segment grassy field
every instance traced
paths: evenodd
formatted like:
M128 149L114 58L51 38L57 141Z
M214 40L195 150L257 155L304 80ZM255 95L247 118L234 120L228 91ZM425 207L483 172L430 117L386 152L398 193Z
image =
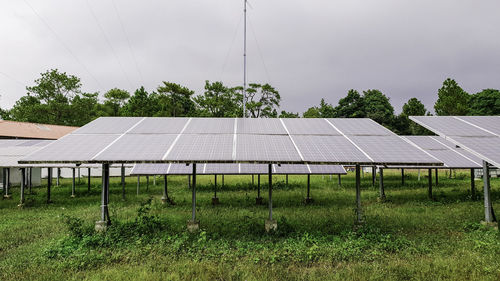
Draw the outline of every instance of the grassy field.
M36 188L23 209L17 208L20 188L13 188L13 200L0 200L0 280L136 280L185 279L206 280L364 280L368 279L391 280L436 280L443 279L466 280L474 279L500 280L500 237L498 232L479 223L483 218L482 181L475 181L480 199L473 201L470 196L468 171L459 172L450 180L441 172L439 186L434 187L435 200L428 200L425 176L419 183L416 172L407 172L406 186L401 186L399 172L386 170L385 175L387 202L377 202L378 187L372 187L370 174L363 178L362 191L365 225L360 228L354 228L354 178L352 173L343 177L343 185L339 188L336 177L312 176L311 193L315 201L309 205L304 204L306 176L290 176L290 184L285 186L283 177L276 176L273 195L274 215L278 222L278 231L270 234L264 232L264 222L268 214L267 206L255 206L256 189L251 186L251 176L225 176L226 186L218 193L221 205L211 206L213 177L198 177L197 215L201 223L201 232L191 235L184 229L191 213L191 194L185 177L169 177L169 192L176 202L175 206L161 204L162 179L158 178L156 187L151 182L148 191L143 178L140 195L136 196L136 178L127 178L127 199L122 201L119 178L112 178L110 208L113 224L105 234L96 234L93 230L95 221L99 219L100 191L100 179L95 177L90 194L84 180L77 188L77 198L70 198L71 191L70 180L64 180L61 186L52 188L53 204L45 204L46 188ZM500 179L492 179L492 194L495 211L500 212ZM267 188L261 193L266 204Z

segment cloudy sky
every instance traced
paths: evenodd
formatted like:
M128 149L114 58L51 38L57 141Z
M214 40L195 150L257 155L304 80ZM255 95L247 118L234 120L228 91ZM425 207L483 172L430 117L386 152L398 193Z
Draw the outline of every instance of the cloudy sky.
M329 103L335 104L352 88L360 91L372 88L379 89L389 97L397 112L410 97L418 97L431 110L437 97L437 90L447 77L452 77L470 94L485 88L500 88L500 0L467 1L463 0L328 0L289 1L279 0L251 0L248 10L248 78L250 82L270 83L278 89L282 96L282 109L301 112L318 103L323 96ZM0 5L0 108L10 108L40 74L48 69L55 68L81 78L85 91L103 93L110 88L117 87L132 91L141 85L152 91L163 81L178 82L201 94L205 80L220 80L231 86L242 85L243 0L146 0L142 1L108 0L1 0Z

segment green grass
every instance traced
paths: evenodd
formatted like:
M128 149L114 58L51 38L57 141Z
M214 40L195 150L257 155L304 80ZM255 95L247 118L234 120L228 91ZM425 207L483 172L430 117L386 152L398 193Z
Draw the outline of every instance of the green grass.
M387 202L377 202L378 187L372 187L370 174L362 179L362 192L365 227L354 228L354 179L352 173L343 177L342 186L337 186L337 177L312 176L310 193L315 200L311 205L304 205L306 176L290 176L288 187L283 183L284 177L274 176L273 213L278 222L278 232L270 234L264 232L264 222L268 215L268 205L255 206L256 189L251 186L251 176L226 176L224 188L217 193L222 204L211 206L213 177L198 176L197 217L201 223L201 232L194 234L186 233L186 223L191 215L191 193L187 186L186 177L169 177L169 192L176 202L175 206L161 204L162 178L158 178L155 187L151 178L148 192L143 177L140 195L136 196L136 177L127 178L127 199L122 201L118 177L111 180L110 210L113 224L105 234L94 234L93 227L100 214L100 179L94 178L91 193L87 192L85 180L77 187L77 198L70 198L71 191L70 180L63 180L61 186L52 188L53 204L46 205L46 188L34 188L34 195L27 195L26 207L18 209L19 188L13 188L13 200L0 200L0 280L134 280L185 279L208 280L362 280L366 279L393 280L423 279L428 280L448 279L461 280L477 279L500 280L500 237L497 231L479 224L483 218L482 181L476 181L479 198L476 202L470 198L468 171L457 172L456 177L450 180L441 172L439 186L434 187L435 200L427 199L426 177L419 182L415 171L408 171L405 187L400 185L399 171L386 170L385 175ZM500 179L492 179L492 195L495 209L500 214ZM267 204L267 188L261 194ZM262 181L265 186L267 177L263 176Z

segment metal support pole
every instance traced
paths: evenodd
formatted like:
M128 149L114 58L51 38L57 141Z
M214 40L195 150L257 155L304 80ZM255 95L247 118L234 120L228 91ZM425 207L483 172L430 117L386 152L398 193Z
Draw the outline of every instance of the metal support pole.
M268 204L269 210L269 221L270 221L274 220L272 218L272 164L269 164L268 169L268 182L269 200Z
M363 218L361 200L361 195L360 176L361 168L359 164L357 165L356 166L356 216L357 214L356 223L358 224L362 224L363 222Z
M254 175L252 173L252 188L254 185Z
M380 195L380 200L385 200L386 198L384 187L383 170L383 168L379 168L379 179Z
M449 169L449 177L451 180L452 176L452 169Z
M109 215L108 205L109 201L109 164L102 164L102 185L101 216L101 222L108 226L111 225L111 221Z
M24 168L20 168L21 174L21 179L20 196L20 205L19 203L18 207L23 207L25 201L24 190L25 192L25 188L26 174L25 173L26 169Z
M376 168L374 165L372 168L372 186L375 186L376 180Z
M196 220L196 163L193 163L192 178L192 221L195 222Z
M146 190L147 192L149 189L149 175L147 175L146 178L147 183Z
M470 169L471 183L471 198L474 200L476 200L476 196L475 179L475 171L472 167L472 169Z
M258 174L258 190L257 188L258 194L258 198L260 198L260 174Z
M5 168L6 182L4 186L4 190L5 192L3 197L7 199L10 198L9 192L10 182L10 168Z
M404 187L405 183L405 176L404 169L401 169L401 183Z
M168 196L168 188L167 175L164 175L164 188L163 192L162 201L163 203L168 202L170 202L170 200Z
M432 169L428 169L428 196L431 200L433 198L432 191Z
M81 182L81 171L79 166L78 168L78 184L82 183Z
M47 185L47 203L52 203L51 198L51 193L52 177L52 168L48 168L48 172Z
M32 194L32 176L33 168L29 168L29 186L28 184L29 190L29 194Z
M156 175L154 175L153 178L153 185L156 186Z
M224 188L225 185L224 180L224 173L222 176L222 183L221 188Z
M91 188L91 168L88 168L88 192L90 192Z
M3 184L3 189L4 193L3 198L9 198L8 194L7 177L7 172L8 168L3 168L3 178L2 176Z
M489 167L488 162L487 162L483 160L483 171L484 193L484 199L485 217L485 221L486 223L490 223L495 221L493 212L491 199L490 194L490 184Z
M341 186L341 176L339 173L338 178L338 185Z
M188 187L191 188L191 175L188 175Z
M122 192L122 199L125 200L125 167L123 163L121 166L121 176Z
M217 198L217 176L215 173L214 180L214 198Z
M59 186L60 182L60 168L56 168L56 174L57 172L56 178L57 176L56 181L56 185Z
M75 196L75 176L76 178L75 174L76 174L75 168L72 168L72 192L71 197L74 198Z
M140 177L138 174L137 179L137 195L139 195L140 185Z
M435 184L437 187L438 183L438 170L436 167L435 172Z
M310 174L307 174L307 193L305 201L306 205L307 204L312 202L312 199L310 197Z
M286 186L288 186L288 181L289 183L288 178L288 174L286 174Z

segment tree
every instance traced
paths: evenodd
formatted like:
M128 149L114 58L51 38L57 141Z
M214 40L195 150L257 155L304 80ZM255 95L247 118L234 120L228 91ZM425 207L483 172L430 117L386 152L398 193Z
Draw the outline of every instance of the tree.
M364 105L364 109L367 117L372 119L380 124L390 128L392 127L393 120L394 114L394 109L390 102L388 97L378 90L371 89L363 92Z
M211 117L237 117L241 116L241 95L236 95L236 91L234 89L224 86L222 82L216 82L210 83L209 81L205 81L205 94L194 97L194 100L200 109L199 115Z
M300 118L300 116L298 112L297 113L293 112L289 112L284 110L282 110L280 114L279 118Z
M120 111L130 97L130 93L122 89L114 88L104 94L105 101L104 102L104 106L106 113L107 111L107 116L120 116Z
M443 86L438 90L438 99L435 104L434 107L436 114L440 116L456 115L465 115L468 113L469 109L468 105L470 97L468 93L463 90L456 82L455 80L448 78L443 82Z
M356 90L352 89L348 91L348 93L346 97L339 100L338 104L335 108L336 115L335 117L360 118L366 116L364 109L364 101L362 96Z
M409 116L418 116L431 115L426 109L424 105L421 101L416 98L411 98L408 102L403 105L402 113L394 119L394 128L398 134L411 135L433 135L433 133L414 122L409 119Z
M255 118L264 117L277 117L277 109L280 104L281 98L278 91L269 84L265 84L263 85L254 83L250 83L249 86L246 90L247 100L246 107L251 117ZM242 90L241 86L234 89L237 90Z
M319 111L318 107L309 107L302 115L302 117L307 118L321 118L321 115Z
M72 119L71 123L76 126L82 126L103 115L99 111L98 93L82 93L81 95L75 96L72 100Z
M500 115L500 91L495 89L485 89L480 92L475 94L470 97L470 108L468 114L471 115Z
M74 114L78 108L72 104L84 96L82 96L80 79L75 76L66 74L65 72L59 72L56 68L41 74L41 77L35 80L35 85L27 88L28 94L20 98L13 107L10 112L12 119L18 121L64 125L75 125L82 124L80 116Z
M156 107L153 100L148 92L143 88L145 87L141 87L135 91L133 95L129 98L128 102L123 106L122 111L122 116L137 116L150 117L155 115Z
M334 107L330 104L329 104L322 98L320 102L320 103L319 107L312 107L307 110L307 111L303 113L303 117L308 118L332 118L336 116L336 112Z
M186 87L173 83L164 81L162 85L157 88L157 93L153 93L151 98L152 98L154 103L158 104L158 111L153 115L156 116L172 117L187 116L191 116L195 114L196 105L192 99L194 92Z

